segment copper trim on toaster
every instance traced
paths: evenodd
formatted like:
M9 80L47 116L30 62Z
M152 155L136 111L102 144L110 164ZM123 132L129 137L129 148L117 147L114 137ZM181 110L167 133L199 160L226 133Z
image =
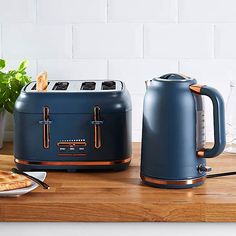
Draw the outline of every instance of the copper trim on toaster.
M109 166L117 164L123 164L128 163L131 161L131 157L121 160L107 161L54 161L32 161L22 160L15 158L15 163L25 165L35 165L54 166Z
M190 185L198 183L203 181L207 178L205 177L203 177L194 179L178 180L166 180L153 178L149 177L141 176L141 178L144 182L148 182L153 184L162 185Z
M50 148L49 147L50 136L49 135L49 124L46 122L49 121L49 109L48 107L44 107L43 110L43 122L44 120L43 129L43 147L46 149Z
M95 106L94 109L94 123L95 121L94 128L94 147L97 149L101 147L101 128L99 124L96 124L96 122L100 121L100 108L99 106Z

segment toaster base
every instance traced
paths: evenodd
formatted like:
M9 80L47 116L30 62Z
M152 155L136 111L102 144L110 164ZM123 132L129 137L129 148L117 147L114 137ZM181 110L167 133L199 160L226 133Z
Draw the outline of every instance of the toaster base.
M171 180L157 179L157 178L141 176L143 183L154 187L163 188L178 189L187 188L191 188L196 187L201 185L205 182L206 176L205 176L198 178L182 180Z
M41 161L43 162L37 161L28 161L15 158L15 163L18 169L23 171L42 170L66 170L69 172L75 172L81 170L108 170L119 171L127 169L131 161L131 157L129 157L129 158L121 160L107 161L77 161L65 162Z

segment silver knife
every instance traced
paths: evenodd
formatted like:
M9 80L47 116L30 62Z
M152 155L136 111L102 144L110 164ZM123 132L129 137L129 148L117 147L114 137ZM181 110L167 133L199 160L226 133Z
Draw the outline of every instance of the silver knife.
M12 168L11 172L12 171L14 173L22 175L28 178L39 185L43 187L43 189L50 189L50 186L48 185L44 182L30 175L26 174L26 173L15 168Z

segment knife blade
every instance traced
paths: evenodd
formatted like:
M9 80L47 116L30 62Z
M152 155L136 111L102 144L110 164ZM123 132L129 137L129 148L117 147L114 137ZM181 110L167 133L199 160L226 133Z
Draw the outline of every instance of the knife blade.
M11 172L12 171L14 173L22 175L28 178L39 185L43 187L43 189L50 189L50 186L48 185L44 182L30 175L29 175L26 173L15 168L12 168Z

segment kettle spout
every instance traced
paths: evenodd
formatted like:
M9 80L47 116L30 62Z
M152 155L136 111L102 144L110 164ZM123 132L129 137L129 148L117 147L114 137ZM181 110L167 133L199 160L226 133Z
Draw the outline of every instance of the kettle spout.
M151 80L147 80L145 81L146 89L150 86Z

